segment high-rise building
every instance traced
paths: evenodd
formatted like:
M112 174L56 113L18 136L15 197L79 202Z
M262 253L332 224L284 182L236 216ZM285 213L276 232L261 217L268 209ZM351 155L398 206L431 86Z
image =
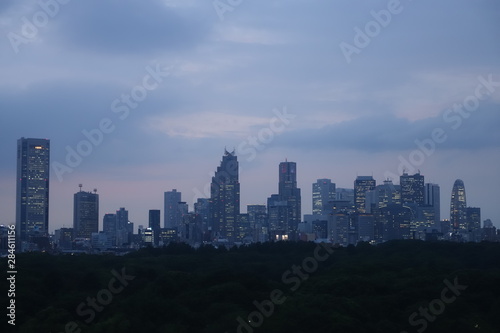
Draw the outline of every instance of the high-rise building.
M266 205L247 205L247 212L249 216L249 220L250 226L253 230L254 234L254 241L259 242L264 242L269 240L268 235L268 222L267 209Z
M434 207L434 209L435 223L439 223L441 219L440 218L440 189L439 185L430 183L425 184L424 201L424 205Z
M160 217L161 213L160 210L149 210L149 221L148 225L150 229L156 230L160 229Z
M455 231L460 230L467 230L467 211L466 196L464 184L463 180L457 179L454 184L452 191L451 197L450 212L450 222L452 227Z
M17 177L16 210L16 228L20 241L30 241L30 237L47 237L49 228L49 195L50 151L50 141L46 139L20 138L17 143Z
M317 182L312 184L313 196L312 201L313 215L324 215L329 210L329 203L336 200L335 185L330 179L318 179Z
M117 234L117 218L116 214L105 214L103 218L103 231L107 236L111 246L116 246Z
M376 180L371 176L358 176L354 183L354 198L355 208L357 212L362 213L366 213L366 192L374 190L376 186Z
M367 191L365 197L365 213L371 213L375 212L379 209L386 207L391 204L401 204L400 193L400 185L394 185L391 180L388 179L384 181L383 185L377 185L375 189L371 191Z
M418 206L424 205L424 176L419 173L419 172L413 175L409 175L405 172L400 176L401 196L401 200L403 205L409 203L414 203Z
M160 233L161 226L160 222L160 218L161 214L160 210L149 210L149 223L148 225L151 230L153 234L153 243L154 247L159 245Z
M279 164L279 196L283 199L287 201L288 212L287 213L287 227L289 239L296 240L297 238L297 231L298 225L301 221L301 190L297 186L297 166L295 162L290 162L286 161Z
M209 225L211 224L210 221L210 200L206 198L198 198L196 203L194 205L194 210L196 214L200 216L202 228L203 233L206 234L208 230Z
M130 242L130 229L128 211L123 207L116 211L116 224L117 228L116 233L116 243L118 247L120 247ZM133 224L132 227L133 229Z
M396 204L390 204L386 207L380 209L380 218L384 229L383 232L383 238L386 242L387 240L402 239L411 239L410 228L411 222L415 219L412 210L408 207L403 206Z
M85 238L90 239L93 233L98 233L99 203L99 197L95 189L95 193L82 191L80 186L80 191L74 194L74 212L73 227L76 238Z
M301 190L297 186L297 167L295 162L290 162L286 161L279 164L279 193L271 196L268 200L269 232L271 240L298 240L298 226L301 220Z
M470 231L476 231L480 229L481 227L481 209L478 207L467 207L466 211L467 223L467 229Z
M182 214L179 208L179 202L181 202L181 192L179 192L175 189L171 190L173 191L165 192L164 197L164 228L175 228L179 227L179 226L182 221Z
M210 200L211 206L211 219L213 236L222 239L226 239L230 242L234 242L238 239L236 237L237 225L240 212L240 194L239 171L239 165L235 151L230 153L226 149L220 165L217 169L211 183L211 196Z

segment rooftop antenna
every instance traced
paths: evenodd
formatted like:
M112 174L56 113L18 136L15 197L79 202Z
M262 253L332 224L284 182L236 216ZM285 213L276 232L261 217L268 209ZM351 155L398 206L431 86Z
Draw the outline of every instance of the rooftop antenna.
M80 184L79 183L80 192L82 192L82 186L84 185Z
M95 194L97 193L97 189L95 187L93 191L94 191L94 195Z

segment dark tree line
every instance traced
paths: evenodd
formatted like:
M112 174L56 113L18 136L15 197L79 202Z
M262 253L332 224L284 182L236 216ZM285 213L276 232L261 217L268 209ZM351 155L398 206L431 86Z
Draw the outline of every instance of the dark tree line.
M172 244L163 248L148 248L122 257L85 255L71 256L54 256L42 253L17 254L18 274L16 284L16 326L13 330L4 318L1 332L159 332L237 332L239 327L240 332L419 332L498 332L500 308L500 243L462 243L406 241L391 241L375 247L363 243L345 248L321 249L322 262L313 258L318 244L285 242L257 244L229 249L204 246L196 250L184 244ZM2 292L8 289L5 277L0 283ZM459 286L454 295L448 284ZM237 318L241 318L249 325L243 325ZM6 260L1 259L2 267L6 267ZM273 296L281 302L272 303ZM88 298L97 300L89 304Z

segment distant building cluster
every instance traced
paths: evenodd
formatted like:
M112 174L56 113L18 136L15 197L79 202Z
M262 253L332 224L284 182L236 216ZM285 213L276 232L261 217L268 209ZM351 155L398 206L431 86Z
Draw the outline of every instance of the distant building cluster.
M286 161L279 164L278 193L269 195L266 205L248 205L246 213L240 213L240 198L239 165L236 153L225 150L222 160L211 180L210 198L199 198L191 211L186 202L182 202L182 193L174 189L164 193L163 226L161 222L162 211L158 209L148 211L148 226L138 225L138 233L134 233L134 223L129 221L127 209L121 207L113 214L105 214L99 231L99 196L96 191L88 192L80 190L74 194L74 208L73 227L57 229L53 235L49 235L49 186L50 142L46 139L30 139L22 138L18 140L17 161L16 227L19 251L39 251L121 253L148 246L159 247L174 242L184 242L194 246L211 243L216 246L230 246L256 242L279 241L321 241L346 246L360 242L368 242L374 244L396 239L417 239L430 241L445 240L463 242L500 241L500 233L490 220L485 220L481 228L481 209L467 206L464 182L459 179L455 181L451 195L450 219L440 219L440 185L425 182L420 172L412 175L404 172L400 177L398 186L389 179L378 185L372 176L359 176L354 180L353 188L337 188L331 179L318 179L312 186L312 214L301 215L301 190L297 185L297 163ZM6 249L7 227L1 226L0 231L0 250Z

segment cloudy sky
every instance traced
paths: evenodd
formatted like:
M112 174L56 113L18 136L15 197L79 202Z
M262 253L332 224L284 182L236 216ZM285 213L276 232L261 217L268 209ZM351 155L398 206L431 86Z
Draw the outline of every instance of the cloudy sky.
M191 208L194 200L204 194L225 149L236 149L239 155L242 211L250 204L264 204L268 196L277 192L278 164L286 159L297 162L299 185L302 189L303 213L311 213L311 185L317 178L330 178L340 187L352 187L356 175L373 175L379 184L387 177L397 178L404 167L412 173L420 170L426 181L441 185L442 218L448 218L452 184L458 177L465 182L468 205L482 207L482 219L490 218L500 228L499 196L500 134L500 3L496 0L381 0L244 0L240 1L184 0L58 0L26 1L0 0L0 223L15 222L15 188L16 142L20 137L51 138L52 155L50 230L72 225L73 196L81 182L86 190L99 189L102 216L125 206L136 225L147 225L148 209L163 209L163 192L177 188Z

